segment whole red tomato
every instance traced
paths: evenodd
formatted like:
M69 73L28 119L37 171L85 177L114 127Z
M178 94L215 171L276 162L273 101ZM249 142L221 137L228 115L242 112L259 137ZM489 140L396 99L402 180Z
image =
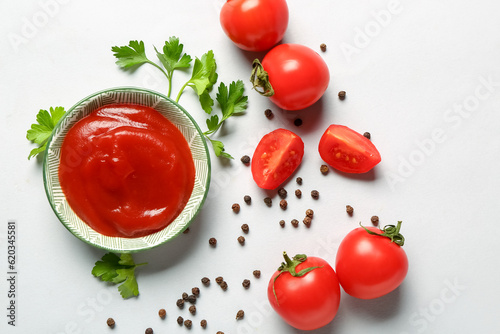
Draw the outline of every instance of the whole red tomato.
M382 230L374 227L359 227L348 233L339 246L336 257L336 271L340 284L346 293L352 296L363 299L371 299L381 297L396 289L404 280L408 271L408 258L402 247L405 238L399 233L402 222L398 222L397 226L389 225Z
M310 106L319 100L323 95L329 85L330 77L328 66L321 56L316 52L308 47L298 44L282 44L275 47L267 53L261 64L258 59L254 60L251 80L255 89L261 94L269 97L271 101L281 108L287 110L300 110Z
M340 288L336 273L332 267L323 259L316 257L308 257L304 254L300 254L290 259L286 253L283 253L285 260L271 278L268 287L268 298L271 305L276 312L290 325L298 329L305 330L312 330L325 326L333 320L338 310L340 302Z
M270 49L282 39L287 29L289 15L286 0L227 0L222 7L220 14L220 22L223 29L226 34L239 48L249 51L262 51Z
M252 175L254 180L258 186L264 189L275 189L287 179L297 168L301 163L304 153L304 144L301 138L291 131L284 129L276 129L263 137L257 146L252 158L251 167Z
M321 157L324 161L334 168L343 172L350 173L364 173L370 170L382 160L379 152L373 143L369 139L357 132L345 126L341 125L331 124L327 129L322 136L319 143L318 150Z

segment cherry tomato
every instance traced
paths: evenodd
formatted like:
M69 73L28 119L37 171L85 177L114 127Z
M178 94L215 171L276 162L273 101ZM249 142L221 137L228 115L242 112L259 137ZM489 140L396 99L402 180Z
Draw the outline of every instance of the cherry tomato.
M370 170L381 161L381 156L374 144L369 139L349 128L345 126L332 124L327 128L320 140L318 150L321 157L324 161L334 168L343 172L350 173L364 173Z
M254 61L254 67L251 79L257 91L263 95L269 97L271 101L279 107L286 110L300 110L310 106L319 100L323 95L329 85L330 77L328 66L320 55L316 52L308 47L297 44L282 44L275 47L267 53L261 63L257 60Z
M301 330L310 330L317 329L326 325L333 320L338 310L340 302L340 288L336 273L332 267L323 259L316 257L308 257L303 254L296 255L292 260L284 253L285 261L270 279L268 287L268 299L273 309L290 325Z
M288 130L284 129L277 129L265 135L260 141L255 150L251 163L251 169L253 178L259 187L266 189L275 189L287 179L296 169L300 164L302 160L304 152L304 144L302 140L299 136Z
M220 22L223 29L226 34L239 48L249 51L262 51L270 49L282 39L287 29L289 15L286 0L227 0L222 7L220 14Z
M398 222L397 228L393 225L386 226L383 231L374 227L367 227L371 234L363 227L359 227L348 233L339 246L336 257L336 270L340 284L346 293L352 296L362 299L371 299L383 296L394 290L402 283L406 276L408 271L408 261L407 256L402 247L405 239L398 233L402 222ZM393 242L389 237L394 236Z

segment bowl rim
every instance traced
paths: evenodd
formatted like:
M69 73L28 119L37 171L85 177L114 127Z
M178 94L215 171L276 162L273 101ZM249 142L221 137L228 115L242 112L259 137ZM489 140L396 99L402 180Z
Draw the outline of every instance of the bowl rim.
M211 181L211 159L206 140L201 129L193 117L177 102L163 94L153 90L145 88L130 86L120 86L100 90L83 98L77 102L69 109L65 113L57 123L48 139L44 153L42 165L42 169L44 187L47 198L51 207L61 224L74 236L88 244L94 247L109 251L123 253L134 253L152 249L162 245L175 238L186 230L196 218L199 214L207 198ZM50 199L49 188L47 178L48 159L49 155L48 152L55 134L65 120L69 117L73 116L74 110L86 102L90 101L100 95L114 92L136 92L154 95L172 104L182 112L187 117L201 139L206 158L206 164L207 168L206 175L206 180L203 185L205 190L201 199L192 217L182 225L182 229L171 235L165 239L145 247L126 249L119 249L95 243L72 230L62 218L60 212L56 209L54 201ZM137 240L159 233L170 226L170 224L163 229L145 236L136 238L129 238L105 236L87 225L89 229L99 235L112 239L116 239ZM134 104L142 105L139 102Z

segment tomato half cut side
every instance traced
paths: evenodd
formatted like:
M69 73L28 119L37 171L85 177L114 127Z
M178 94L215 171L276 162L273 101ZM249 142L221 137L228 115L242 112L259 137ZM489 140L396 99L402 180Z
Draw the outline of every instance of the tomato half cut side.
M364 173L369 171L381 161L380 153L372 142L361 134L345 126L341 125L332 124L326 130L320 140L318 148L319 153L322 159L332 167L340 171L348 173Z
M265 189L275 189L289 177L290 177L300 164L302 160L304 152L304 144L302 140L297 134L285 129L277 129L267 134L261 139L254 152L251 164L251 169L253 178L259 187Z

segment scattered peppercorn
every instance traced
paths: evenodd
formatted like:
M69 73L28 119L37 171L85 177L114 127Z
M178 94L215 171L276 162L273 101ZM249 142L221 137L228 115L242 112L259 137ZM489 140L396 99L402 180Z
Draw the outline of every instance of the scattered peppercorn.
M353 207L349 205L346 205L346 212L350 215L352 215L354 211Z
M210 279L207 277L203 277L201 280L202 284L205 286L209 286L210 284Z
M296 219L292 219L291 223L295 228L298 227L299 223L300 222Z
M301 198L302 194L301 190L300 189L296 189L298 190L295 190L295 194L297 198Z
M280 188L279 190L278 188L278 193L279 197L283 199L287 197L287 193L286 189L282 188Z
M285 226L285 221L284 220L280 220L279 223L282 228L286 227Z
M304 180L300 177L297 177L296 179L296 183L300 185L302 185L303 181Z
M251 197L249 195L245 195L244 198L244 202L249 205L250 203L251 205Z
M220 331L219 331L215 334L224 334L224 332Z
M181 310L184 306L184 300L182 299L178 299L176 303L176 304Z
M108 318L107 321L107 325L112 328L114 328L115 324L115 322L113 318Z
M164 319L166 316L166 310L162 308L163 309L160 309L158 313L160 318Z
M191 328L192 326L192 321L188 319L184 321L184 326L187 328Z
M250 280L246 279L244 279L242 283L242 286L246 289L248 289L249 288L251 283Z
M363 136L367 138L367 139L371 139L371 135L370 132L364 132Z
M185 292L183 293L182 294L182 298L183 300L187 300L189 295Z
M182 232L185 234L189 233L190 230L189 227L187 228Z
M221 282L220 286L222 289L222 290L226 291L228 287L228 285L226 281L222 281L224 282Z
M189 295L187 299L188 302L192 304L196 303L197 298L196 297L195 295Z
M216 283L220 285L224 280L222 276L218 276L218 278L217 276L215 280L216 282Z
M321 165L320 170L323 175L326 175L329 171L329 169L327 165Z
M232 208L233 212L238 213L239 213L240 209L240 205L237 203L236 203L232 205Z
M254 277L259 278L260 278L261 274L261 271L259 270L254 270L253 273Z
M247 234L249 232L249 228L248 224L243 224L241 227L242 231Z
M145 332L145 334L153 334L153 329L151 328L147 328Z
M338 96L340 100L344 100L346 96L346 92L344 91L340 91L338 94Z
M247 155L243 155L245 156L242 156L240 160L241 160L241 162L245 164L249 164L250 162L250 157Z
M191 289L193 295L198 296L199 296L200 292L200 289L197 287L193 287L192 290Z
M184 321L183 317L181 316L180 315L177 319L177 323L180 325L182 325Z
M303 123L302 119L298 118L294 120L294 125L298 127L302 125Z
M269 207L273 206L272 205L272 199L269 197L265 197L264 199L264 203Z
M216 246L217 242L216 238L213 237L209 239L209 245L213 246L214 247Z
M372 216L371 219L371 221L374 226L378 226L379 222L379 217L377 216Z
M196 307L195 305L191 305L189 308L189 312L194 315L195 313L196 315Z
M280 202L280 208L284 210L286 210L287 206L287 201L284 199L283 198Z
M307 217L313 218L314 212L312 209L307 209L305 213Z
M265 115L268 119L272 119L273 117L273 113L271 109L266 109L264 113L265 113Z
M243 236L239 236L237 239L240 244L243 245L245 244L245 238Z
M311 193L312 198L316 200L319 198L319 192L316 190L312 190Z
M320 46L321 51L324 52L326 51L326 47L327 48L325 43L321 43Z
M310 227L312 220L311 218L306 216L303 221L303 223L304 223L306 227Z
M243 310L239 310L236 315L236 320L240 320L244 318L244 312Z
M200 321L200 324L202 328L206 328L207 326L207 320L204 319Z

